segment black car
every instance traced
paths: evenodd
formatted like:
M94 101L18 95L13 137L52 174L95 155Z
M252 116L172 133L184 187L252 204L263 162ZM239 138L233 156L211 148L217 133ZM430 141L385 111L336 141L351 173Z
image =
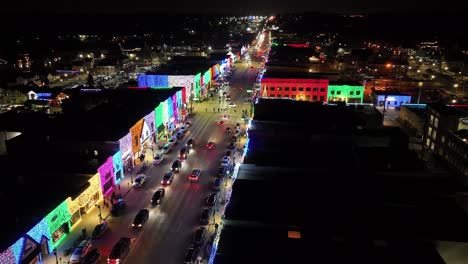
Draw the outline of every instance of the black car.
M224 156L232 157L231 156L231 150L230 152L229 150L225 152Z
M195 141L194 143L194 139L190 138L187 142L186 145L187 147L192 148L193 148Z
M105 221L104 221L100 224L96 225L91 235L92 240L93 239L97 239L101 237L108 228L108 223Z
M122 263L128 254L130 250L131 242L131 238L125 237L121 237L119 241L116 243L112 249L108 259L108 263L111 264L115 264Z
M211 193L206 199L206 204L210 206L214 206L216 203L218 199L218 197L217 193Z
M190 264L188 263L193 263L197 260L199 248L193 245L191 245L187 250L185 254L184 261L184 263Z
M97 264L100 262L101 256L102 255L99 249L95 248L94 248L87 253L81 261L81 264Z
M149 218L149 211L146 209L141 209L135 217L132 224L132 227L136 228L140 228L146 223Z
M165 189L163 188L159 188L153 195L152 197L151 204L156 205L161 204L164 198L165 194Z
M235 142L231 142L227 147L229 149L234 149L235 147Z
M219 177L223 177L225 176L226 168L227 167L221 167L218 169L217 176Z
M217 178L213 183L212 188L214 191L219 191L221 188L221 186L223 182L223 178L219 177L221 178Z
M201 225L205 225L209 224L210 217L212 213L212 209L210 208L204 208L202 211L200 219L200 223Z
M162 185L167 185L172 184L172 182L174 179L174 173L171 171L167 171L163 177L162 181L161 182Z
M111 214L114 216L118 216L123 212L126 207L126 204L124 200L123 199L119 199L116 203L115 202L111 209Z
M205 227L199 227L194 233L192 239L192 244L199 245L201 245L203 242L205 238L206 234L207 231Z
M181 167L182 163L181 161L177 159L177 160L174 161L171 168L174 173L176 173L180 172Z
M179 159L186 159L188 154L189 154L189 149L186 147L184 147L180 149L179 154Z

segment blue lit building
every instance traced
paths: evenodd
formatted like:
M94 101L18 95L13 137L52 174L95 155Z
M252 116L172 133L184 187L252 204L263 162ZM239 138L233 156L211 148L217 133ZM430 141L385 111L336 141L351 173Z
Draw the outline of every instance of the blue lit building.
M396 90L391 89L393 90L388 89L387 91L374 90L371 95L374 105L378 107L382 107L384 106L384 102L386 102L386 107L392 108L399 107L404 104L408 104L411 103L411 96L406 94L400 93L400 92Z

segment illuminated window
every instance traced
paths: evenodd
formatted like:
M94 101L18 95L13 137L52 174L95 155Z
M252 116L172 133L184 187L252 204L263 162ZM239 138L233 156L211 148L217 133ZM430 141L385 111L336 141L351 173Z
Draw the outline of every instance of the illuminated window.
M315 94L313 97L313 101L317 101L317 96Z
M282 91L282 87L277 87L277 91Z
M288 238L295 239L301 239L301 233L298 231L293 231L289 230L288 233Z
M306 95L305 98L306 101L310 101L310 95Z
M94 150L93 154L94 152L94 156L98 156L98 151L96 150Z
M438 118L434 118L434 127L437 128L438 128Z
M444 143L445 143L445 136L442 136L441 138L441 142Z

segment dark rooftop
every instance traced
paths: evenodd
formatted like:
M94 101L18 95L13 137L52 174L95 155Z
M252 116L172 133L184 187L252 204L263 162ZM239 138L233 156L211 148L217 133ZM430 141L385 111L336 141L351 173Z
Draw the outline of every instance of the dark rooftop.
M7 158L0 161L4 178L4 183L0 189L0 201L5 205L11 205L3 207L3 216L0 221L0 233L3 235L0 243L0 252L14 243L19 237L30 229L68 197L74 197L89 186L88 180L97 172L98 162L74 159L69 161L62 157L42 157L35 157L24 161L12 160ZM22 163L27 162L27 167ZM10 227L15 225L15 229Z
M322 73L298 72L300 71L294 72L290 72L278 70L272 70L267 67L267 69L263 77L263 79L271 78L290 79L323 79L327 80L329 75L330 76L336 76L340 74L336 73Z
M329 85L341 85L358 86L362 86L364 85L356 81L335 81L330 80L329 83Z
M215 63L207 62L205 63L194 63L172 64L167 64L163 66L158 70L154 72L149 72L145 74L149 75L196 75L199 73L203 74L212 67Z
M439 103L434 103L428 104L429 107L440 113L447 115L451 115L461 117L467 117L468 115L468 107L460 106L455 105L451 106L438 102Z
M373 90L373 93L377 95L391 95L395 96L397 95L410 96L410 95L403 93L396 89L387 89L385 90Z

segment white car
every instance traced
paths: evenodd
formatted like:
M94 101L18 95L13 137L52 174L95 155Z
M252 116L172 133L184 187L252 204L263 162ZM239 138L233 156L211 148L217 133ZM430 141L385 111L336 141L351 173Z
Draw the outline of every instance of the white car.
M140 174L136 176L132 185L133 185L133 187L139 188L143 186L145 182L146 178L147 177L143 174Z
M164 157L163 152L159 152L159 154L158 152L154 158L153 163L154 164L160 164L162 161Z
M229 102L228 107L236 107L236 104L232 103L230 103Z
M230 157L228 156L224 156L222 159L221 167L222 166L226 167L228 166L230 161Z
M80 263L83 256L84 256L90 251L92 246L92 242L89 240L83 240L74 250L70 259L70 263Z

